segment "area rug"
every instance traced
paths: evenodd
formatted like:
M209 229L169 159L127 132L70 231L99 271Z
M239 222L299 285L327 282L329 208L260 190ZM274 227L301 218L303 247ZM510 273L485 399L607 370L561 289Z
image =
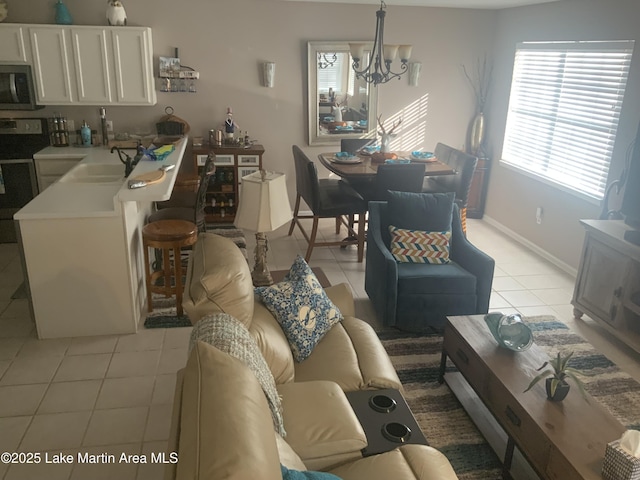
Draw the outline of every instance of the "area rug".
M441 357L442 337L438 335L425 336L396 331L383 331L378 334L404 386L406 399L430 444L442 452L449 460L461 480L480 480L501 479L500 461L446 384L440 385L437 381ZM524 319L534 332L535 342L553 357L558 351L575 352L570 364L584 373L583 379L587 391L627 428L640 429L640 384L621 370L605 356L596 352L591 345L561 322L550 316L536 316ZM448 361L448 371L455 371L455 367Z
M152 298L153 312L147 314L144 324L145 328L166 328L191 327L192 325L187 315L178 316L176 306L175 297L167 298L161 295L152 294Z
M233 224L214 224L208 223L206 227L207 233L211 233L231 239L238 247L242 252L244 256L248 259L246 240L244 233L241 229L237 229Z

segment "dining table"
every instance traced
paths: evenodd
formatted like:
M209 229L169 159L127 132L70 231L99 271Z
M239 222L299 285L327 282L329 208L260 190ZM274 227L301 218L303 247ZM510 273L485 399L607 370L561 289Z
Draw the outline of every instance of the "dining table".
M321 164L329 170L342 178L356 180L372 180L377 173L378 166L384 163L372 162L371 155L355 154L355 158L345 159L337 157L335 152L319 153L318 158ZM425 176L449 175L453 175L457 173L451 166L433 157L425 160L412 158L411 152L394 152L398 158L392 161L398 164L407 161L425 163Z

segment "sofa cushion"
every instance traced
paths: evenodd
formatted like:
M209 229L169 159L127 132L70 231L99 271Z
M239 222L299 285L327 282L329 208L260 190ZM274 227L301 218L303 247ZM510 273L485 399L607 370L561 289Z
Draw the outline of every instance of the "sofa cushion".
M404 263L417 263L444 264L450 262L449 253L450 249L451 231L433 232L428 232L416 230L401 229L389 224L389 231L391 236L390 247L391 253L397 262Z
M393 224L399 228L426 231L446 231L451 229L453 214L454 193L438 193L434 194L424 193L396 192L391 190L388 199L388 220L384 224ZM426 212L421 216L419 212Z
M297 470L306 470L306 466L302 460L299 456L288 443L285 439L280 436L277 432L274 432L275 436L281 465L283 465L290 469Z
M204 317L193 327L190 338L189 349L191 350L197 341L203 341L240 360L251 369L258 380L267 398L276 431L282 435L286 435L282 414L282 407L273 376L256 342L244 325L228 314L217 314Z
M286 440L303 461L307 468L314 470L320 469L324 470L347 460L361 457L361 450L367 446L366 436L342 389L335 382L325 381L313 381L309 382L291 382L277 387L282 398L285 426L288 432Z
M448 460L442 453L431 447L422 445L405 445L391 451L377 455L370 456L329 470L343 480L359 480L363 479L372 480L405 479L428 480L457 480L457 476Z
M184 372L181 417L177 471L176 480L213 479L222 480L251 479L282 480L277 445L274 437L273 424L266 398L259 383L250 369L239 360L204 342L197 342L191 352Z
M249 329L250 332L255 339L274 377L276 384L286 383L294 380L294 361L292 351L289 343L279 323L263 303L258 300L255 303L253 320Z
M347 315L344 320L333 327L317 345L312 355L303 362L295 364L295 376L296 382L302 382L316 380L328 380L336 382L343 391L351 391L374 388L394 388L402 391L402 386L395 370L385 350L372 327L362 320Z
M240 250L232 240L210 233L201 233L192 251L189 262L183 300L183 306L193 325L205 315L219 313L228 313L248 327L252 319L254 306L253 287L250 271L246 260Z
M304 361L311 353L317 344L330 329L334 325L343 319L341 312L328 297L315 275L301 256L298 256L284 280L271 286L256 288L256 293L276 318L281 326L290 344L294 359L299 362Z

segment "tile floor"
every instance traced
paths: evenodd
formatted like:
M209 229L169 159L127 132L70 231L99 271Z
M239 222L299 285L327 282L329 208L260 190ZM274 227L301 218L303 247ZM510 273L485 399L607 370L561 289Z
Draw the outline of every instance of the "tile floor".
M190 328L158 330L141 330L135 335L38 340L29 317L27 301L10 299L22 280L17 245L0 244L0 452L31 452L112 454L164 452L168 437L176 371L185 364ZM584 321L573 321L570 303L574 279L480 220L469 220L469 240L495 258L497 264L490 309L506 312L520 312L525 315L552 314L575 329L622 368L640 381L640 356L604 332L586 317ZM113 464L89 465L8 465L0 463L0 478L7 480L46 478L50 480L102 479L137 480L162 478L163 465ZM358 316L378 326L364 289L364 265L356 262L355 248L317 248L310 263L323 269L332 283L348 282L354 291ZM297 230L295 237L286 237L286 229L270 234L269 266L272 270L289 268L297 252L303 253L307 246ZM333 222L325 222L321 235L333 237ZM249 252L253 247L252 238L248 236Z

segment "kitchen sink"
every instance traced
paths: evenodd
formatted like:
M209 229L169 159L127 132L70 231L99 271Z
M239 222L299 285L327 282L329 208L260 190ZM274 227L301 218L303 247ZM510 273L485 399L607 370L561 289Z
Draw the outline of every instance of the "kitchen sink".
M119 164L94 164L89 163L78 165L68 172L59 182L80 183L113 184L124 182L124 167Z

